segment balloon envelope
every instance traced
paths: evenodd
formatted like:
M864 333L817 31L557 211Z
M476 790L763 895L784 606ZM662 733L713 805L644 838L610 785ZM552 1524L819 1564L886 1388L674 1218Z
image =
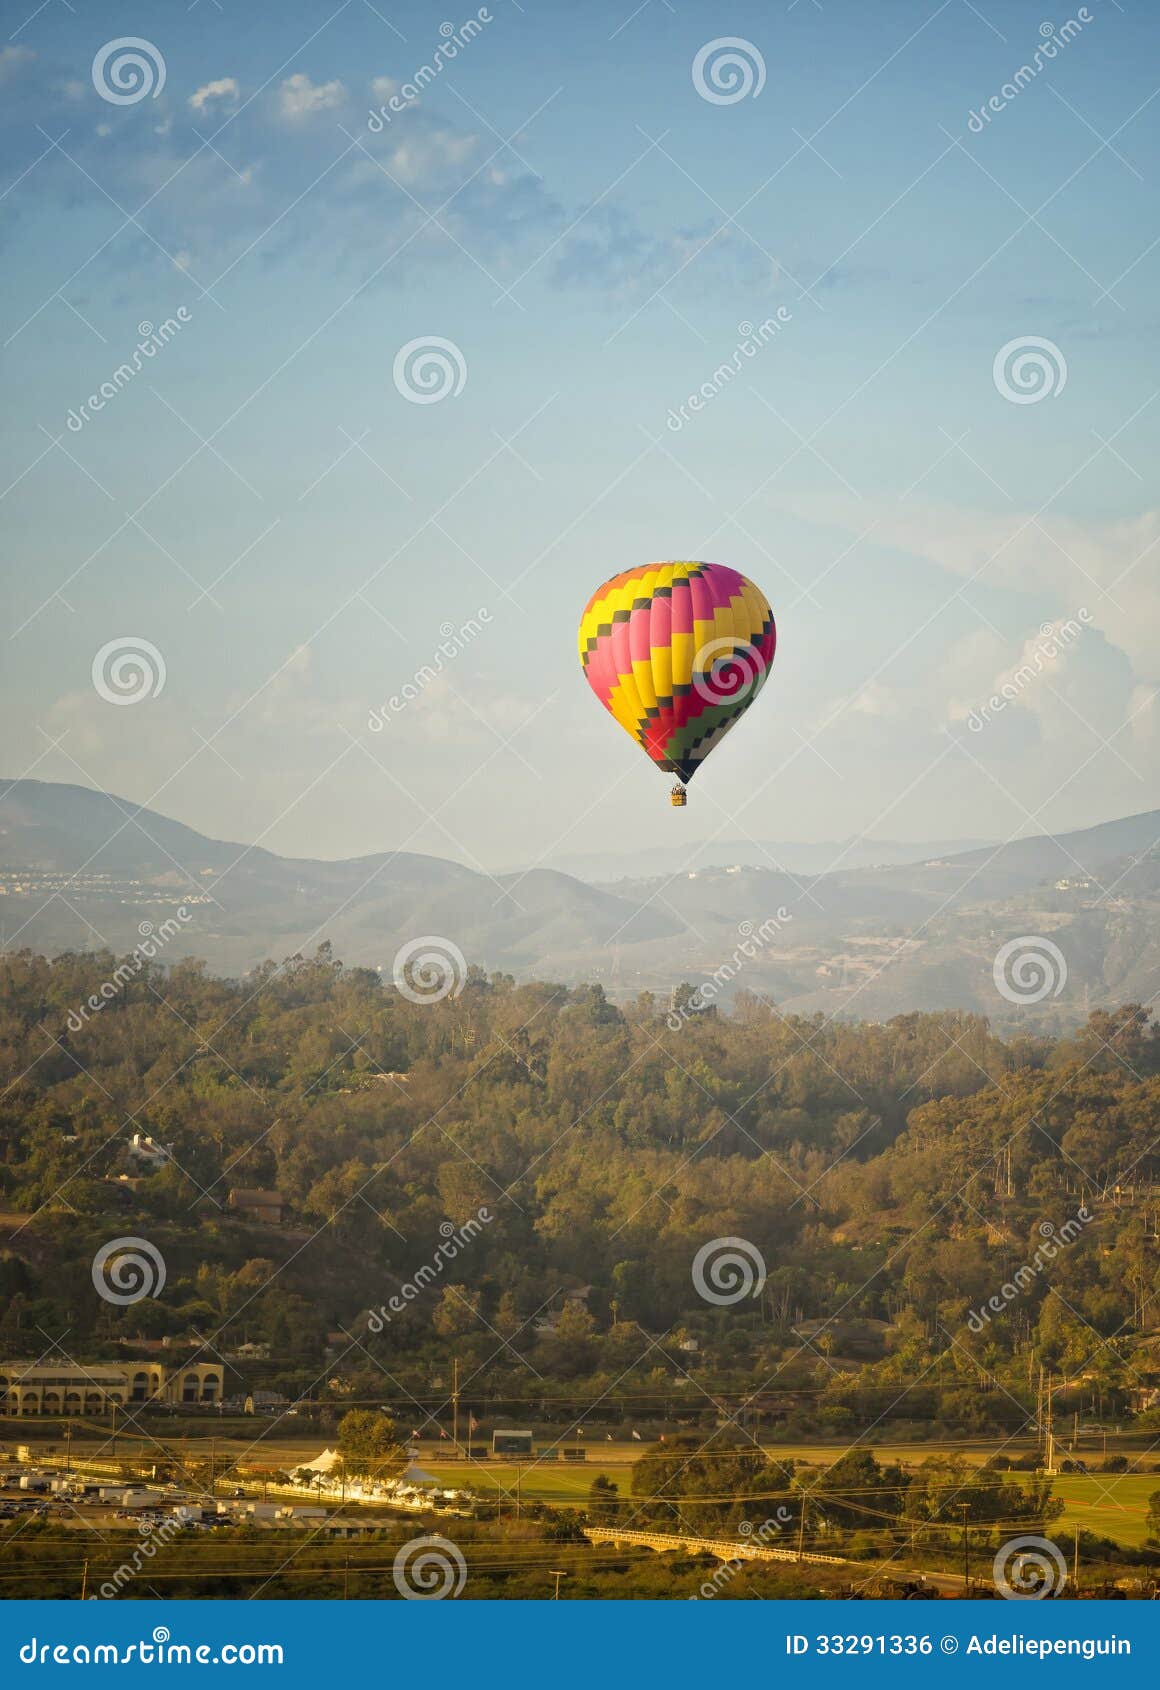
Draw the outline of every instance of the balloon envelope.
M659 562L626 571L605 582L590 599L579 624L579 651L586 678L601 702L659 767L687 782L761 691L773 659L777 635L770 605L755 584L728 566L702 562Z

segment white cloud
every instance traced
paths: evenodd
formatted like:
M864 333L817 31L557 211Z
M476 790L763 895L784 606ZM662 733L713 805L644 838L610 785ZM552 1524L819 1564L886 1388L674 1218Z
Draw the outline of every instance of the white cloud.
M315 660L311 647L305 644L297 647L287 656L263 690L255 715L264 722L275 725L286 720L288 715L298 712L311 704L316 684Z
M919 507L904 515L887 512L875 527L876 542L883 541L930 560L956 576L972 578L983 589L1008 588L1022 592L1041 592L1050 609L1071 616L1085 605L1111 642L1126 651L1139 677L1149 679L1156 671L1156 630L1160 622L1160 510L1145 511L1138 516L1112 522L1018 512L1005 515Z
M366 713L362 699L329 693L321 687L317 659L312 646L305 644L292 649L255 699L238 699L236 709L245 710L252 732L272 735L282 743L290 730L300 744L308 734L338 748L341 742L338 723L343 720L359 722Z
M900 714L899 692L877 681L871 681L860 693L854 696L850 708L861 714L873 717L892 717Z
M188 104L194 111L201 112L216 101L228 101L236 104L240 93L238 81L232 77L225 77L211 81L199 88L189 98Z
M37 57L33 50L26 47L9 45L0 50L0 83L7 81L18 73L21 67Z
M1027 759L1026 772L1058 785L1103 740L1113 740L1122 755L1131 760L1130 743L1150 742L1156 729L1156 686L1135 679L1129 655L1087 616L1060 616L1048 620L1014 640L984 626L937 648L937 661L923 664L900 681L873 677L857 691L832 700L810 727L822 743L862 744L868 736L891 733L893 745L925 746L930 757L936 756L946 729L976 757L988 762Z
M1130 664L1123 650L1109 642L1101 631L1074 618L1058 618L1047 622L1025 639L1012 659L991 678L977 703L996 697L1012 708L1030 713L1035 719L1039 739L1078 742L1085 727L1102 736L1112 735L1126 722L1135 692Z
M1023 510L1000 512L913 502L903 505L864 501L856 505L839 495L828 497L823 507L806 499L782 499L780 506L806 520L858 535L873 532L873 546L893 548L929 563L967 585L948 597L967 618L987 594L1010 594L1032 599L1043 621L1078 616L1082 607L1110 644L1127 655L1137 681L1151 683L1160 678L1156 636L1160 623L1160 507L1120 520L1091 519ZM960 685L953 696L964 696Z
M382 711L390 725L389 730L397 742L411 746L438 744L496 746L514 736L537 715L544 701L502 689L476 674L466 671L441 676L419 687L413 699L404 692L407 676L385 688L387 701L392 694L405 698L404 708L393 713L388 706Z
M338 78L323 84L314 84L305 73L297 73L282 82L280 93L280 104L282 116L295 121L323 110L332 109L343 104L346 98L346 89Z
M403 141L392 150L388 166L399 179L410 184L439 180L450 169L461 166L468 161L478 146L479 136L472 133L456 133L441 129Z

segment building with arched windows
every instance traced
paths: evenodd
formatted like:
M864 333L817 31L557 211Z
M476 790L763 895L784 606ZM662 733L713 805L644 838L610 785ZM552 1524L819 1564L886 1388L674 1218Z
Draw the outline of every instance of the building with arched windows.
M131 1410L151 1404L191 1407L218 1406L223 1397L223 1370L220 1363L204 1362L173 1368L150 1362L80 1364L51 1359L34 1362L0 1362L0 1417L46 1416L65 1417L111 1413L114 1408Z

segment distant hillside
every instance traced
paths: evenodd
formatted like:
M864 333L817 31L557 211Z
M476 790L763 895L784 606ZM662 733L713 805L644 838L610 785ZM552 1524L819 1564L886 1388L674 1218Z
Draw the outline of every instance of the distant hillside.
M956 880L970 878L962 895L974 899L1004 896L1047 880L1096 874L1106 866L1148 854L1160 844L1160 811L1152 811L1055 836L1041 835L1013 841L998 848L982 847L936 862L928 862L905 871L903 883L937 892L946 887L948 875Z
M725 868L738 865L779 868L796 875L818 875L832 870L912 863L966 852L987 846L990 842L977 838L915 842L885 841L862 838L817 842L752 840L736 839L695 841L669 847L649 847L647 859L656 872L665 874L716 867ZM622 850L560 856L554 859L553 867L590 882L610 882L639 875L640 855Z
M124 952L138 942L143 918L157 923L183 904L193 917L173 943L221 972L238 973L327 939L346 961L389 969L396 949L409 938L431 933L452 937L468 958L495 968L549 968L553 956L584 946L591 934L621 927L638 939L659 940L680 934L680 925L662 908L643 910L551 870L493 879L451 861L410 853L385 853L338 862L281 858L263 849L212 840L155 812L80 786L21 781L0 786L0 945L57 952L106 946Z
M264 849L212 840L155 812L82 787L18 780L0 788L0 945L55 954L67 949L131 950L144 930L185 906L189 918L169 942L173 953L201 956L215 972L237 974L328 940L344 961L391 970L396 950L415 937L438 934L484 967L571 982L596 979L616 997L714 979L719 1002L748 989L796 1010L881 1019L917 1008L958 1007L978 1010L1001 1022L1021 1018L1069 1025L1095 1007L1160 994L1160 811L1127 818L1072 833L870 866L853 861L865 841L831 874L754 863L698 867L595 886L551 868L493 877L441 858L390 852L339 862L281 858ZM1034 1006L1013 1005L996 991L991 965L1000 945L1028 934L1051 940L1066 958L1066 986ZM831 864L843 847L816 847Z
M1002 1022L1030 1018L1068 1026L1092 1008L1131 1000L1150 1001L1160 992L1160 812L1150 812L1053 838L1039 837L904 866L844 871L812 878L749 868L695 870L671 884L661 879L616 882L613 889L625 902L640 903L665 892L667 906L680 912L697 936L685 978L711 977L747 930L785 909L776 936L749 958L729 986L766 993L787 1008L880 1019L914 1009L969 1008ZM1024 936L1046 937L1063 953L1068 977L1061 992L1033 1005L1012 1004L996 991L992 964L1001 945ZM668 960L662 947L640 946L634 960L653 964L650 985L663 986Z

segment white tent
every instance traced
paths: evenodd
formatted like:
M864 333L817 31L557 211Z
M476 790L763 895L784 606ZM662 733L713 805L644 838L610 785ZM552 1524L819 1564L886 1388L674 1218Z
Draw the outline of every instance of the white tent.
M411 1463L402 1474L402 1482L413 1484L434 1484L438 1482L434 1476L422 1469L416 1463Z
M311 1462L300 1464L294 1471L309 1471L325 1475L330 1474L340 1463L340 1458L336 1450L326 1449Z

